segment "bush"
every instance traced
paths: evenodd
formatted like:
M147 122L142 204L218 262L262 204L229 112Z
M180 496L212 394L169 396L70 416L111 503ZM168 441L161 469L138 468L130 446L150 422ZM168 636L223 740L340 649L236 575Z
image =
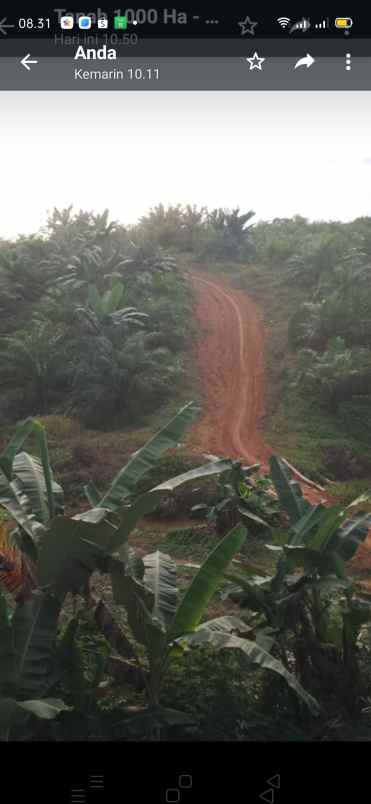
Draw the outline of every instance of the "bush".
M76 419L61 415L47 415L49 416L40 417L39 420L46 429L47 435L59 441L68 438L75 438L79 436L81 432L81 423Z
M351 479L356 479L371 476L371 459L364 455L357 455L348 445L344 444L334 443L322 448L322 456L326 472L334 479L344 481Z
M189 515L193 506L202 503L210 505L215 501L217 487L216 482L213 478L202 478L181 486L168 495L163 497L155 512L164 518L171 517ZM138 491L143 492L171 478L196 468L202 464L202 458L193 455L181 454L172 451L160 459L154 470L148 473L138 484Z

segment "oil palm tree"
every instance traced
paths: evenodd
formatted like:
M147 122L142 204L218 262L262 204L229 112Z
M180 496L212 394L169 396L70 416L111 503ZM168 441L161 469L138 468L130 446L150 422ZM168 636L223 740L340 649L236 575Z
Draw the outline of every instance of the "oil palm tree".
M49 394L50 390L60 381L66 370L66 356L64 350L65 332L63 328L54 325L45 320L34 318L27 330L18 331L13 335L3 337L0 341L0 367L2 378L8 387L23 389L23 395L30 395L39 413L44 413L48 412Z

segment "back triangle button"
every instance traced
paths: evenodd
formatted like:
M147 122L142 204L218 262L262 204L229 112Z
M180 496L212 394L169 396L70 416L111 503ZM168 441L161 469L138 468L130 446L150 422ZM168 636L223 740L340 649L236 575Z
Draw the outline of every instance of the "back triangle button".
M259 798L266 802L268 803L266 804L273 804L274 800L274 790L272 789L268 789L259 796Z
M267 780L267 783L277 789L280 789L280 784L281 778L280 780L280 775L276 775Z

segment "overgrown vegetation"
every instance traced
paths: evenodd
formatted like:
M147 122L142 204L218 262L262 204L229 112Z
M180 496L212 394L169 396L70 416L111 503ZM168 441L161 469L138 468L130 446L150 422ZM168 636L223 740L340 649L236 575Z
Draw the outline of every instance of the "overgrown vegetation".
M6 393L2 398L0 414L4 423L26 415L60 413L77 415L86 423L93 426L118 425L141 422L146 414L157 409L166 400L169 384L175 389L183 376L182 353L188 328L189 300L184 281L175 263L162 248L145 240L141 248L134 244L123 226L108 222L108 212L98 216L81 212L75 215L70 208L60 212L56 210L49 218L44 232L39 235L0 244L1 337L0 346L0 369Z
M250 612L247 618L228 613L205 621L206 610L231 562L246 541L246 529L239 523L217 542L180 595L177 585L177 561L158 550L141 558L127 540L141 517L155 508L161 495L197 478L211 475L249 478L255 467L242 468L228 460L215 459L198 469L193 469L138 495L136 485L167 449L175 444L198 410L192 403L184 407L152 440L130 458L103 494L92 483L84 488L91 509L71 517L64 515L64 493L52 474L44 428L31 419L21 424L0 457L0 504L12 516L13 530L3 525L0 558L0 583L15 600L10 607L1 593L1 629L0 724L2 740L38 737L34 718L52 720L63 713L74 729L80 717L86 734L93 723L100 723L99 696L110 687L109 676L117 677L145 697L134 708L118 706L122 719L121 740L139 733L143 738L158 739L174 727L185 730L196 727L194 715L164 705L162 694L166 678L183 652L194 648L237 652L241 668L271 671L285 681L294 697L290 700L297 717L320 717L328 685L347 716L359 714L368 691L361 673L357 643L361 627L371 621L371 605L357 597L344 568L367 533L371 515L359 511L366 498L357 499L345 512L339 506L328 509L307 503L279 460L271 458L272 479L281 505L289 519L289 529L276 531L267 546L280 554L274 576L258 578L248 559L239 560L237 599ZM69 615L65 599L70 595L84 599L83 617L88 615L97 632L86 657L81 640L82 621L75 604ZM92 575L109 575L114 607L125 612L123 620L93 588ZM35 438L40 457L21 450L29 435ZM48 738L63 739L63 727L55 726ZM250 519L251 513L240 507L241 519ZM226 589L223 596L237 593ZM67 619L59 636L61 621Z
M162 739L371 739L371 606L365 591L351 576L351 563L370 526L371 438L369 407L371 392L371 218L348 223L312 223L299 216L254 224L252 211L158 205L131 228L109 220L109 215L54 210L41 233L0 243L0 369L3 391L0 407L0 734L1 740ZM205 459L184 447L183 436L198 410L192 403L175 412L187 394L187 351L192 335L192 301L186 275L193 265L226 275L262 305L266 330L266 441L311 478L331 485L334 506L309 505L281 459L271 458L269 476L228 457Z

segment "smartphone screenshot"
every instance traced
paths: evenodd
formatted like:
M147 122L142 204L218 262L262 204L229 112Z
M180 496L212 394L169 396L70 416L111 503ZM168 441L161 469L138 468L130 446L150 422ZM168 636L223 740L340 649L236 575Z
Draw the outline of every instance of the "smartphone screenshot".
M348 787L362 799L367 787L366 752L371 734L371 19L348 6L344 17L308 5L287 16L256 7L41 8L4 3L0 11L0 733L4 771L10 762L20 773L10 772L12 795L20 798L32 788L38 800L70 803L243 801L278 804L321 796L330 802Z

